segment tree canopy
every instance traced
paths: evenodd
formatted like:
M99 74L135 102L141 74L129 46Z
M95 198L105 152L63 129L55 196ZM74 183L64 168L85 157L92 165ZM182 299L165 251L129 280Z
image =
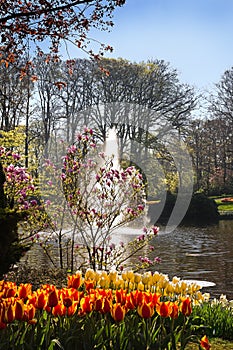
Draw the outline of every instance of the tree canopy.
M96 55L88 46L89 39L86 35L91 28L97 28L101 30L106 30L113 25L112 17L115 8L124 4L126 0L42 0L25 1L17 0L10 1L5 0L1 0L0 13L0 59L7 65L13 62L24 53L25 49L29 43L34 43L36 49L41 52L41 44L46 43L46 47L48 46L53 57L58 57L60 45L62 41L70 41L79 48L88 52L92 57L97 58L106 50L113 50L109 45L100 44L100 52Z

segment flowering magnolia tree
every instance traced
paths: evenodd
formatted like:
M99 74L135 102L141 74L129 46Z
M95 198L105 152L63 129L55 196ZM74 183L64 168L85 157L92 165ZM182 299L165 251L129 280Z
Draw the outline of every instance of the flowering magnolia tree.
M2 146L0 148L0 162L2 165L2 169L4 173L3 194L3 207L7 210L17 213L23 212L25 217L30 224L30 216L34 216L37 221L38 210L41 210L41 206L38 197L38 189L36 185L35 181L30 173L26 168L21 166L21 155L17 152L6 150L8 149ZM41 228L40 224L37 229L38 230L42 229ZM35 225L35 222L32 223Z
M3 147L0 148L0 162L3 166L4 176L4 210L9 210L15 215L20 213L20 229L16 238L20 242L26 242L29 248L33 243L39 243L42 247L54 266L58 266L57 255L52 253L58 248L59 254L59 267L73 271L76 268L110 269L114 267L119 270L129 266L129 260L133 264L132 268L136 270L150 266L158 261L158 259L152 260L147 256L140 257L136 263L134 257L138 251L150 252L153 247L148 248L149 243L158 230L155 226L151 229L144 228L142 234L134 240L126 244L122 242L117 246L111 241L111 235L114 230L144 215L144 207L145 187L141 174L133 167L122 169L114 165L113 157L109 158L103 153L101 147L95 142L93 130L86 128L82 134L77 135L76 143L68 147L61 143L60 149L65 154L62 158L56 152L54 159L45 159L39 171L39 179L34 180L28 170L21 166L21 156L15 151L10 151ZM61 158L62 162L54 161Z
M47 230L52 229L53 235L45 234L46 239L43 238L43 246L47 242L46 251L52 238L58 240L60 261L60 266L64 268L64 249L68 246L70 255L70 269L73 270L75 255L78 255L79 265L84 266L90 266L94 269L122 268L122 264L137 251L143 248L157 231L157 227L150 230L145 230L145 234L135 240L136 245L129 250L122 244L117 248L111 241L111 235L114 230L139 217L144 214L144 205L145 187L142 176L136 168L130 167L123 169L113 168L113 158L107 158L95 141L92 129L85 128L84 132L78 135L75 143L67 149L61 165L46 159L42 167L40 180L42 197L49 219L46 223L48 225ZM141 262L148 264L151 260L147 259Z
M36 189L33 179L29 172L23 167L21 165L21 156L16 152L7 150L4 146L0 146L0 168L1 184L0 195L0 224L1 228L0 233L0 274L6 272L11 264L18 260L24 251L30 248L30 240L24 245L24 240L20 242L19 232L23 230L18 230L18 226L22 224L24 233L27 232L27 237L34 234L34 230L40 230L40 222L38 219L38 214L40 211L40 207L35 197Z

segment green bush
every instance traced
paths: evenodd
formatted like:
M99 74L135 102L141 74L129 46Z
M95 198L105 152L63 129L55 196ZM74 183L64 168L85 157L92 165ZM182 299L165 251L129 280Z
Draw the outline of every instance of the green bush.
M192 196L190 204L188 209L182 221L182 224L207 224L214 223L218 222L219 218L218 208L216 202L212 199L208 198L208 197L201 193L197 193ZM159 223L163 224L167 224L177 199L177 195L168 193L165 204L162 212L158 220ZM149 216L150 214L150 209L155 210L156 209L151 207L149 210Z

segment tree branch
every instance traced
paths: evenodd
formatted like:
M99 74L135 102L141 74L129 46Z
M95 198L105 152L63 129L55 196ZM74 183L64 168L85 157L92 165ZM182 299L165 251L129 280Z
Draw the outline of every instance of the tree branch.
M10 20L13 19L23 17L29 17L38 15L47 14L53 12L55 12L65 10L77 5L88 4L92 3L94 1L92 0L75 0L69 4L63 5L57 7L42 9L34 11L24 12L19 12L0 18L0 23L5 23Z

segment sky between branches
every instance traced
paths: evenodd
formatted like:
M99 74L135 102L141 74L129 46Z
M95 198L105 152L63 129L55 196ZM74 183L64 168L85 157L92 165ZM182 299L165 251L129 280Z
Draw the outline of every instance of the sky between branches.
M178 70L181 81L193 85L198 88L203 89L211 89L220 79L225 70L230 68L233 64L233 0L126 0L126 4L123 7L116 9L114 19L115 26L110 33L100 32L91 33L90 35L101 41L108 43L114 47L114 52L106 56L116 58L120 57L138 62L149 59L158 58L170 63L172 67ZM70 54L74 57L83 57L79 51L72 48Z

